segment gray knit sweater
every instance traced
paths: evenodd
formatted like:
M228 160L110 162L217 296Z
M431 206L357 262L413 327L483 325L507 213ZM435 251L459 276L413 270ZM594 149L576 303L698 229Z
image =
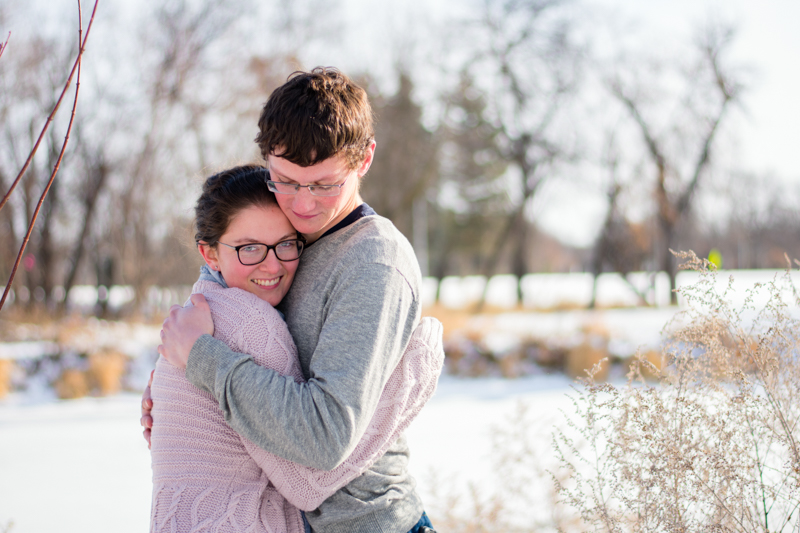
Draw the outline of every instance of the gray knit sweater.
M300 366L308 381L301 384L255 364L249 356L232 352L225 344L205 334L193 345L185 374L194 385L215 395L231 427L264 449L289 460L314 468L332 469L350 455L370 421L386 381L400 359L420 315L419 299L420 271L411 246L389 221L379 216L367 216L315 242L305 252L292 287L281 306L299 351ZM316 533L405 533L415 525L424 511L408 469L409 449L403 436L371 468L306 515Z

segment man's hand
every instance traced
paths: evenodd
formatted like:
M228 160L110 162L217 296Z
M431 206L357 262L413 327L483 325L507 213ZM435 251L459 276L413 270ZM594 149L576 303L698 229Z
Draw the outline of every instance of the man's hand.
M158 346L158 353L176 367L185 369L191 349L198 338L204 334L213 334L214 327L210 309L203 295L194 293L190 298L191 304L186 307L173 306L163 324L161 332L162 344Z
M149 449L151 445L151 430L153 423L151 415L153 404L151 394L151 389L154 373L154 369L151 373L149 380L142 397L140 423L145 428L143 432L146 441Z

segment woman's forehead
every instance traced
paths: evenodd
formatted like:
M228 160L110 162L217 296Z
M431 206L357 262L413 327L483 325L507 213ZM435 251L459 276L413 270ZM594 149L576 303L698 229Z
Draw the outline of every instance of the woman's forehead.
M231 220L224 235L238 239L244 242L265 242L261 239L279 240L283 238L292 238L297 234L289 221L277 205L253 205L239 211Z

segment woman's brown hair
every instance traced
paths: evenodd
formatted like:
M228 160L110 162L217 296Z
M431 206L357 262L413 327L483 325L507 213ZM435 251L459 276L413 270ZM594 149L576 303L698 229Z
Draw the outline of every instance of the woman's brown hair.
M206 179L202 193L198 199L195 208L195 243L214 246L226 231L232 219L242 210L252 206L261 206L278 205L274 195L267 187L266 180L270 178L267 168L259 165L246 165L235 167L218 173Z

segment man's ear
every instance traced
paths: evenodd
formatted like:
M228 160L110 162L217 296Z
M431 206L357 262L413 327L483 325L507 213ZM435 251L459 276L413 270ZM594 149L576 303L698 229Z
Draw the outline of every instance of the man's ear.
M208 266L213 270L219 270L219 262L216 248L209 245L205 243L198 243L198 251L202 256Z
M357 174L359 178L363 177L369 169L372 163L374 158L374 154L376 146L376 143L373 139L370 144L367 148L365 156L363 161L358 169Z

